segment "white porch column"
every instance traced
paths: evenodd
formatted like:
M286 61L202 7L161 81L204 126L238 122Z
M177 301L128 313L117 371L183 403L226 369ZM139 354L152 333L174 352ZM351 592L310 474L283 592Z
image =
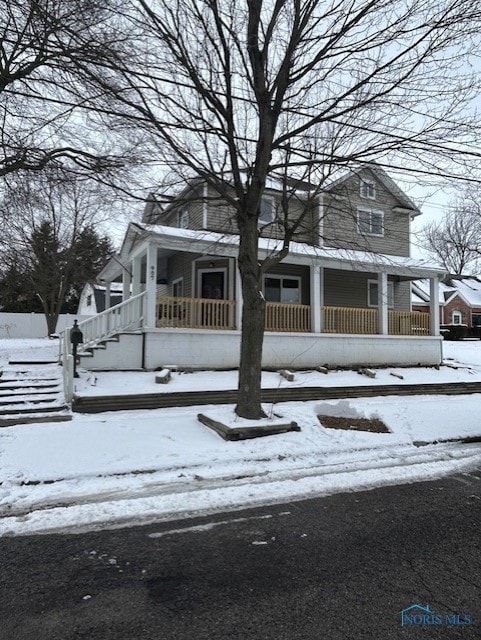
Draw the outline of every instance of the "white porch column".
M157 287L157 246L149 243L147 248L146 267L146 283L145 318L144 326L152 328L155 328L156 324L156 309Z
M325 305L325 300L324 293L325 295L324 274L324 267L320 267L320 304L321 308L320 315L320 331L323 332L324 328L324 312L322 309Z
M311 328L311 332L317 333L321 333L321 268L316 265L310 265L310 284Z
M108 281L105 284L105 309L107 309L111 307L111 283L112 282Z
M436 336L440 334L439 309L439 280L438 276L433 276L435 277L430 278L430 335Z
M130 297L131 293L131 280L132 280L130 271L124 267L122 271L122 300L125 301Z
M384 335L388 335L388 280L387 273L382 272L378 274L378 300L379 322L378 333Z
M138 295L141 291L141 270L142 256L138 256L132 260L132 296Z
M235 324L237 330L241 330L242 326L243 295L242 294L242 284L240 272L237 261L236 259L235 274L235 300L236 304L235 313Z

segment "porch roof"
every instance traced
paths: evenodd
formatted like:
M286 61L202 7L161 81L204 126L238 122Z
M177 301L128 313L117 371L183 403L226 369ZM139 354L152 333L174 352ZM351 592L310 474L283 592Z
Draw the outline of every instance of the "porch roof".
M119 254L110 260L99 275L100 280L113 280L122 274L122 264L127 269L131 259L145 250L148 244L155 244L165 255L176 252L186 252L213 256L236 257L238 252L239 236L232 234L223 234L211 231L184 229L158 225L148 225L130 222ZM354 250L312 246L306 243L290 242L289 253L284 262L295 264L353 271L374 272L386 272L407 280L413 280L437 276L444 277L448 273L433 263L405 257ZM282 242L276 239L259 238L259 257L262 259L282 249Z

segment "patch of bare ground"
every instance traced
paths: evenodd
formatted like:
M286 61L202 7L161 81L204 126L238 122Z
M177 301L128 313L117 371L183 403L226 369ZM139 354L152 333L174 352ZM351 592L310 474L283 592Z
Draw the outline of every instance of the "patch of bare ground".
M318 418L322 426L327 428L349 430L356 430L377 433L390 433L389 429L379 418L351 418L323 415L318 415Z

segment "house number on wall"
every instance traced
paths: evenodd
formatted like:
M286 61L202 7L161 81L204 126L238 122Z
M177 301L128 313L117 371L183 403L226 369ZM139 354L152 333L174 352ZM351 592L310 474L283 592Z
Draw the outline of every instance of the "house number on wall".
M150 268L150 279L153 280L154 280L155 276L155 268L156 267L152 266Z

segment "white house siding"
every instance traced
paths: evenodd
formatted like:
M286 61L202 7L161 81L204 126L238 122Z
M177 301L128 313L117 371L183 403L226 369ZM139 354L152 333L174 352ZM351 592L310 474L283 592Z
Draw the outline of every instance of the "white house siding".
M262 364L266 368L311 368L327 363L334 366L387 365L395 366L436 365L442 361L442 342L440 337L380 336L290 334L265 333ZM152 370L168 364L187 367L212 369L237 368L239 364L240 332L222 331L164 329L146 333L145 367Z
M367 170L358 175L353 175L324 195L324 213L322 222L324 245L339 248L349 248L355 250L364 250L391 255L409 256L409 213L396 212L392 209L403 205L388 191L372 172ZM357 228L357 207L381 210L384 214L384 233L383 237L359 234ZM362 178L374 182L376 190L376 200L360 197L360 184Z

